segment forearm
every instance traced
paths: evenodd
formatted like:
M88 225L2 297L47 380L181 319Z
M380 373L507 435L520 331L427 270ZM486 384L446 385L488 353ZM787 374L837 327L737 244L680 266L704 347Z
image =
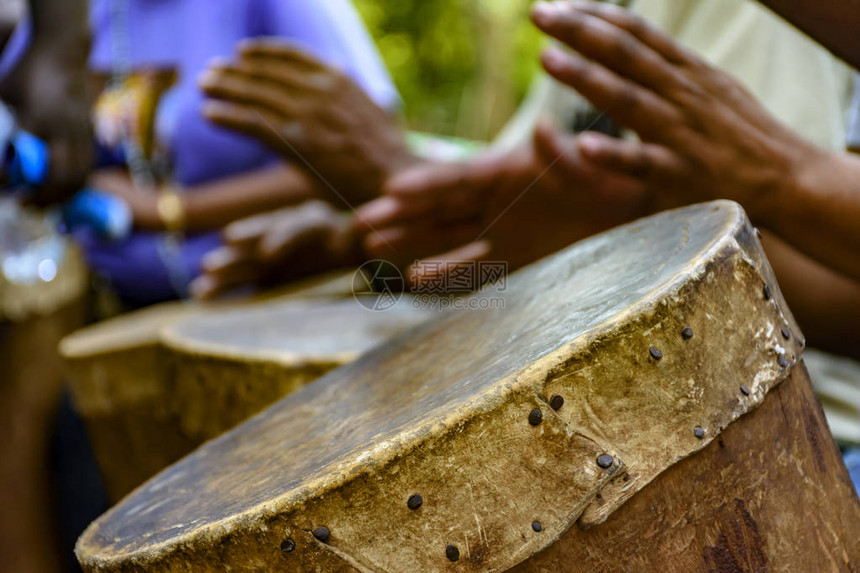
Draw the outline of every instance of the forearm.
M837 56L856 68L860 68L860 36L857 29L860 0L759 0L767 6L820 43Z
M186 228L191 231L199 231L219 229L234 221L248 216L302 202L319 194L318 184L302 170L284 164L250 173L187 189L183 195L185 210Z
M54 43L61 43L69 41L75 42L89 37L87 0L29 0L29 5L35 41L44 41Z
M860 156L844 153L820 152L804 164L785 189L779 190L780 195L768 202L770 208L766 207L753 215L760 225L769 229L796 248L825 265L860 282Z
M762 242L769 259L776 273L781 289L811 346L839 354L860 358L860 282L835 272L808 257L766 230Z

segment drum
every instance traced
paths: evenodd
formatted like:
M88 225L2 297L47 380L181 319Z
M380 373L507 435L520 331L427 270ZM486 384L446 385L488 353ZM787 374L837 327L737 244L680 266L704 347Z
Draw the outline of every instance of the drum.
M90 525L77 544L77 556L86 571L345 571L370 572L459 571L794 571L847 570L860 560L860 505L810 389L801 355L804 342L748 221L737 204L718 202L667 212L586 240L510 276L506 288L477 293L462 306L410 331L294 393L160 473ZM485 303L489 297L501 298L503 305Z
M332 370L353 361L365 352L396 334L420 324L435 314L431 311L415 309L408 297L388 310L378 312L370 311L351 298L337 301L271 303L240 310L199 316L173 325L164 331L164 343L171 356L172 381L170 408L177 413L181 435L198 445L224 432L290 393L302 387Z
M171 303L103 323L67 339L62 347L71 369L76 407L84 417L110 498L115 501L171 463L274 402L337 367L346 364L395 333L412 327L433 315L428 311L418 311L405 301L386 312L370 312L352 299L315 301L288 296L226 310L206 306ZM91 349L100 349L96 357Z
M116 501L147 479L194 448L193 441L172 431L175 417L164 398L169 392L171 376L167 353L161 343L161 332L167 325L205 311L206 306L179 302L169 302L108 320L83 328L62 340L59 347L64 361L74 405L83 420L110 499Z

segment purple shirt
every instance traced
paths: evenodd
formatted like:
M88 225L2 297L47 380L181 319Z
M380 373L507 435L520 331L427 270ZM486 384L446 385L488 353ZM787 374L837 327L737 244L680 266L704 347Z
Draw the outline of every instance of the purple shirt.
M156 136L170 152L176 182L189 186L257 170L281 159L256 141L207 122L200 113L203 96L196 84L197 78L213 57L234 57L237 42L248 37L277 36L294 43L347 73L381 106L390 109L399 106L399 98L373 44L349 0L127 0L129 28L120 41L131 48L125 63L132 67L171 67L179 72L177 83L164 97L157 113ZM177 297L159 251L159 234L137 232L127 240L113 243L103 242L86 233L77 233L93 269L108 279L122 298L135 305L144 305ZM91 0L93 39L90 66L95 71L110 72L117 47L111 27L111 0ZM172 266L182 268L185 276L192 278L199 274L201 257L220 244L219 234L213 232L188 237L179 256L172 259Z

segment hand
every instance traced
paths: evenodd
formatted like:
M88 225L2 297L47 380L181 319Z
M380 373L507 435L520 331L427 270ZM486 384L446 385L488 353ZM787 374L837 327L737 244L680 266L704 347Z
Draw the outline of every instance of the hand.
M92 165L93 157L86 70L88 44L85 37L55 45L36 38L26 54L0 86L0 98L14 108L20 126L45 141L49 147L50 161L48 179L37 191L35 202L45 204L64 200L81 188Z
M488 260L506 262L510 271L588 236L645 214L650 207L649 198L634 180L593 167L578 154L576 137L558 135L550 126L538 126L532 145L503 154L490 154L470 163L417 168L393 180L386 187L386 196L360 208L355 222L366 231L365 248L371 256L389 260L401 266L432 255L434 260L457 261Z
M332 194L331 200L346 201L346 208L362 203L378 195L384 180L414 160L406 149L402 133L391 117L374 103L356 83L342 73L294 47L272 40L259 39L243 42L237 63L213 65L200 79L201 88L213 98L205 103L204 114L214 122L262 140L300 167L317 177Z
M754 220L766 223L784 198L798 167L821 156L821 152L780 125L756 101L740 83L681 48L669 38L629 12L613 6L588 2L556 2L536 4L532 15L537 26L577 51L577 55L550 48L543 56L544 67L556 79L572 87L621 124L636 131L643 143L632 143L591 135L580 139L580 152L587 158L617 172L632 175L677 205L721 198L734 200L742 204Z
M223 233L226 244L206 255L202 263L203 274L192 282L191 291L196 298L213 298L244 285L268 285L289 282L328 270L359 264L363 259L362 251L345 215L323 201L311 200L297 207L287 208L239 220L226 227Z

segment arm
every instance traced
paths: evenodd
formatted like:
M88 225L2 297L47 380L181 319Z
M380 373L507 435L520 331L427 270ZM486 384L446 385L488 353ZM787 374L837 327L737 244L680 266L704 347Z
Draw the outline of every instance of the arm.
M35 39L51 37L57 39L84 39L88 37L88 13L86 0L29 0L29 6Z
M301 170L282 165L269 168L186 189L182 194L185 214L186 229L190 231L203 231L219 229L233 221L258 213L300 202L316 196L320 191L317 183ZM104 170L94 175L91 181L93 187L116 195L127 201L131 207L137 227L149 230L165 230L157 209L158 193L135 189L127 173L121 170Z
M858 15L860 11L860 3L856 0L759 0L765 5L820 43L834 54L856 68L860 68L860 33L858 33Z
M837 273L799 252L773 234L764 230L762 243L779 281L780 287L807 338L818 348L835 353L860 359L860 283Z

